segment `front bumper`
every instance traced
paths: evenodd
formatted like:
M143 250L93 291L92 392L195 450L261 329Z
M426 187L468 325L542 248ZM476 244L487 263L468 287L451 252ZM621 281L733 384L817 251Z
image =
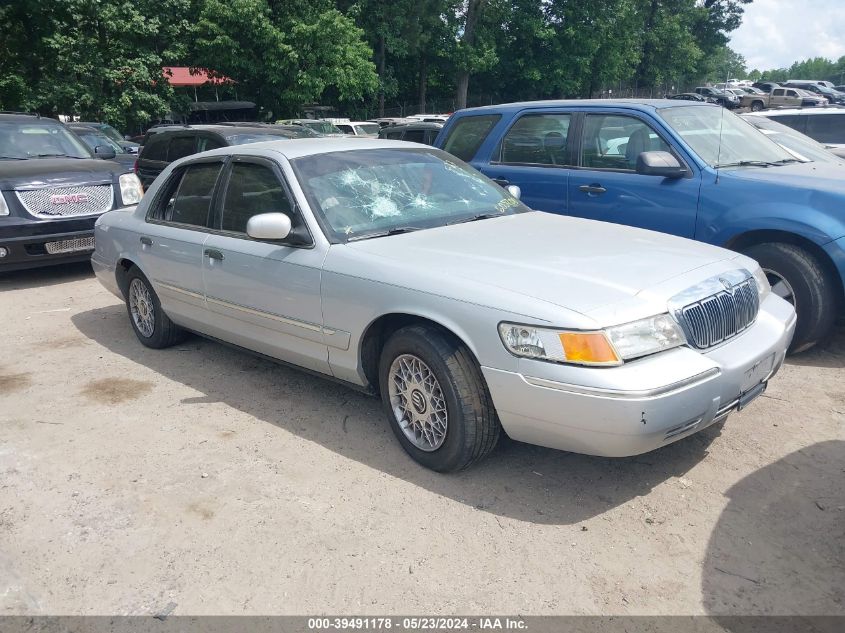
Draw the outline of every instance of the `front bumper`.
M69 252L49 253L46 246L50 243L89 239L93 240L95 217L81 219L50 221L22 221L17 218L10 218L0 226L0 246L6 250L6 256L0 257L0 272L89 260L94 247Z
M644 453L681 439L724 419L741 404L741 395L760 393L766 383L780 368L793 335L796 321L793 307L771 294L763 303L755 324L736 338L705 353L682 347L612 368L580 368L583 380L574 383L572 367L521 358L518 373L486 367L482 369L503 428L513 439L552 448L601 456L621 457Z

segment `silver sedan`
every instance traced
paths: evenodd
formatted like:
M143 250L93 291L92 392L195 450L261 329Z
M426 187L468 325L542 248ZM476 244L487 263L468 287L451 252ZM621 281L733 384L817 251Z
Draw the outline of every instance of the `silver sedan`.
M756 261L720 248L644 230L531 211L518 201L518 191L506 191L452 156L430 147L403 142L328 138L269 142L220 149L176 161L158 177L138 206L105 214L97 221L94 268L103 285L126 302L130 322L140 342L156 349L175 344L190 330L344 382L380 396L387 419L403 448L419 463L441 472L466 468L489 454L503 431L517 440L570 451L609 456L633 455L661 447L722 420L760 395L781 364L795 327L794 308L772 293Z

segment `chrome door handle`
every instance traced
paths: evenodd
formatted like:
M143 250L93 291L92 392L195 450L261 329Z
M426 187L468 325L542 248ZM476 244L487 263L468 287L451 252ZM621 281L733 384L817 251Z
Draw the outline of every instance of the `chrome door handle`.
M592 184L590 185L583 185L579 186L579 190L586 193L591 194L601 194L607 192L606 188L605 188L598 184Z
M151 238L144 236L143 236L139 238L141 244L147 246L152 246L153 242Z
M209 258L220 261L224 260L224 254L218 250L214 249L204 249L204 255Z

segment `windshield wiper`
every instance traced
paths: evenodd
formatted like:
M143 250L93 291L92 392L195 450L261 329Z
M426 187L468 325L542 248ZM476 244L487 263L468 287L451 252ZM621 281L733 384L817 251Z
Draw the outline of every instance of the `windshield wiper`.
M765 161L751 160L743 160L729 163L721 163L714 166L717 168L731 167L738 166L747 166L768 167L773 166L779 164Z
M82 159L82 157L67 155L69 154L57 153L41 153L33 156L33 157L38 158L64 157L78 159Z
M409 226L407 227L398 227L390 229L386 231L356 236L351 237L347 239L347 242L376 238L395 235L421 230L421 227L413 227Z
M7 156L0 156L0 160L27 160L25 157Z
M448 222L447 225L451 225L470 222L488 219L501 216L503 214L499 213L488 212L475 215L470 217Z
M776 165L782 165L799 162L806 162L804 161L800 161L799 159L795 158L786 158L774 162L771 164Z

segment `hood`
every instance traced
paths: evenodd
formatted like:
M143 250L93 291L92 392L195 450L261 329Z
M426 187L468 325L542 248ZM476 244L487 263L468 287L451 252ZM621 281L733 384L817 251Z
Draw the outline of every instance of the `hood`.
M11 160L0 160L0 190L24 190L50 187L107 184L114 182L116 176L132 170L113 161L94 159L51 158L45 159Z
M519 214L350 243L338 248L348 250L347 256L330 257L326 263L341 273L356 269L368 277L397 285L511 311L540 316L534 308L539 302L585 315L601 307L629 300L644 290L698 269L736 257L735 253L716 247L660 233L613 224L537 212Z

